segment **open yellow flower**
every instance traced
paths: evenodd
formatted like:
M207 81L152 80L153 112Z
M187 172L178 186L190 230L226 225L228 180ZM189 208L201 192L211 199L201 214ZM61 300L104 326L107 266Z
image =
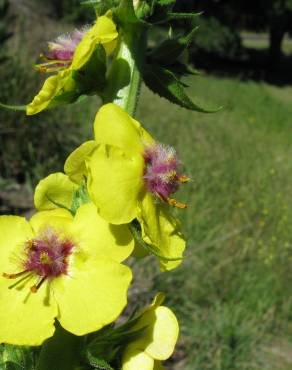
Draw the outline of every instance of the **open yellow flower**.
M173 149L157 143L142 127L139 122L132 118L118 106L110 103L103 106L96 115L94 126L95 136L95 141L89 141L83 144L70 155L65 164L64 170L73 181L79 182L87 177L87 186L90 197L95 204L101 216L110 223L117 224L128 223L135 219L139 221L143 238L146 243L151 244L164 259L159 260L162 270L170 270L178 266L182 262L178 260L170 260L181 257L185 247L185 240L182 234L178 220L171 215L168 204L185 207L171 198L171 194L176 191L180 183L187 181L187 177L180 174L179 162Z
M163 369L161 362L169 358L173 352L178 338L179 328L177 320L173 312L165 306L161 306L164 299L164 295L160 293L156 297L153 302L142 314L138 322L133 329L138 330L143 328L147 328L141 338L129 344L123 352L122 363L122 370L156 370Z
M0 216L0 270L3 274L0 278L0 343L9 343L19 345L39 345L47 338L53 335L55 318L68 331L76 335L83 335L97 330L114 321L120 314L127 302L127 292L132 276L130 269L120 263L130 255L133 249L133 239L126 227L110 225L98 215L92 202L79 207L75 216L65 209L57 209L38 212L28 222L21 216Z
M118 34L114 23L111 18L111 14L109 11L106 15L98 17L95 23L91 28L80 30L76 30L72 35L66 36L61 36L53 42L49 43L49 52L46 58L47 62L36 67L44 72L58 72L57 74L47 78L40 92L36 95L31 103L27 105L27 115L34 115L45 109L58 103L58 97L65 94L69 102L77 99L78 93L76 83L72 76L73 72L80 70L90 59L97 45L100 44L104 47L107 55L112 53L116 45Z

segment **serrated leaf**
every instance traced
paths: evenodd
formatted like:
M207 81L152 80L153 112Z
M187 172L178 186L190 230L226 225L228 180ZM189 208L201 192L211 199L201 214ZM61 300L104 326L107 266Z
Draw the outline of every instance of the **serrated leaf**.
M195 27L191 32L185 36L177 38L169 39L164 41L155 48L147 55L149 59L160 64L166 65L175 63L182 54L189 46L193 39L194 35L199 27Z
M213 109L207 109L203 108L192 101L186 93L183 87L173 72L165 68L163 68L158 65L150 65L145 68L143 72L143 78L145 83L153 92L158 94L158 95L167 99L171 102L187 109L199 112L206 113L213 113L223 108Z

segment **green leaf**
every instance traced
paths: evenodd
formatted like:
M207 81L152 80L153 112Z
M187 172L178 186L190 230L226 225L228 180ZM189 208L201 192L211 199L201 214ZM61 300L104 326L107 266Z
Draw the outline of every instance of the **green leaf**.
M95 369L104 370L114 370L106 361L100 358L98 358L90 354L90 352L88 352L87 358L90 365L94 367Z
M7 345L1 345L0 354L0 369L7 370L35 370L35 360L36 350L32 348L28 347L16 346L5 344Z
M160 64L166 65L175 63L182 54L189 46L193 39L194 35L199 27L195 27L188 35L182 37L165 40L148 54L148 58L152 61L156 62Z
M143 78L145 83L153 92L158 94L158 95L167 99L171 102L187 109L199 112L206 113L213 113L219 111L222 107L215 109L206 109L201 107L192 101L186 93L183 86L173 72L168 69L161 67L158 65L153 64L145 67L143 73Z
M98 93L102 92L105 86L106 80L106 68L107 70L106 53L104 47L100 44L98 44L95 49L91 57L87 63L78 71L74 71L72 76L76 83L77 87L81 94L89 94L98 92Z
M0 108L7 109L5 110L20 111L26 111L26 105L11 105L0 103Z

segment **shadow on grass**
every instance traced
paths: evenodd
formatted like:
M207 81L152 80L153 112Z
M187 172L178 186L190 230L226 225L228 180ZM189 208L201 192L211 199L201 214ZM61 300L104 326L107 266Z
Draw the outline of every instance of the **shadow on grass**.
M201 68L205 70L210 74L222 77L235 77L244 80L264 81L274 85L281 86L292 85L292 55L282 55L280 59L277 61L270 58L268 49L262 49L244 48L242 54L236 58L232 59L225 59L213 54L207 54L193 55L192 60L197 68Z

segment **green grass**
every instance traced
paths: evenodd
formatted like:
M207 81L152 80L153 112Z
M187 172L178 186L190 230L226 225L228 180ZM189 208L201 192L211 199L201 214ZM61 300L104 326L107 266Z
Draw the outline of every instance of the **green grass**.
M190 81L190 94L195 98L200 95L200 103L216 106L225 105L220 113L206 115L194 113L175 107L144 89L141 98L138 117L159 140L175 146L193 180L177 196L178 200L186 201L190 207L185 211L179 211L188 240L188 248L184 264L176 271L160 275L157 270L153 271L152 291L163 290L167 295L167 302L178 314L181 325L181 340L174 369L211 370L243 370L290 369L292 365L291 357L277 355L278 338L282 340L291 352L292 338L292 298L291 293L292 271L292 189L291 184L292 168L291 121L292 107L288 98L291 94L292 88L281 89L262 84L209 77L201 77ZM272 359L276 356L275 364L271 367Z
M255 49L268 49L269 47L269 35L266 33L256 33L245 31L241 32L242 42L244 47ZM292 52L292 40L287 34L284 38L282 46L284 54L291 54Z

